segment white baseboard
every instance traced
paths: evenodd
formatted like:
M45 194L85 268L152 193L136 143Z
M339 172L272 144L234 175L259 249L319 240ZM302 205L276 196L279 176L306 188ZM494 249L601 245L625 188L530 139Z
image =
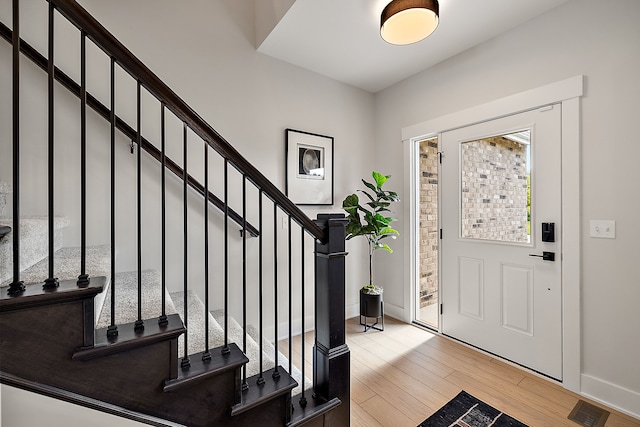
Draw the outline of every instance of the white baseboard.
M610 407L616 410L636 418L640 419L640 393L634 391L586 374L581 374L581 394L586 397Z
M349 319L358 316L360 312L359 307L359 301L358 303L349 305L347 305L345 311L346 319Z
M404 308L385 302L384 305L384 312L385 316L390 316L400 320L404 319Z

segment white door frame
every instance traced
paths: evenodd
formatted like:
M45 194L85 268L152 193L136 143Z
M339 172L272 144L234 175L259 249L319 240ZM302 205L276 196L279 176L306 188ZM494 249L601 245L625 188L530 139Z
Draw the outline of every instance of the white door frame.
M563 244L562 255L563 269L562 273L563 349L563 387L579 394L581 372L580 273L581 213L580 198L580 98L583 94L584 77L580 75L553 83L410 126L402 129L404 173L404 191L408 198L408 207L404 209L404 224L409 224L405 234L405 250L409 256L405 258L405 282L411 287L405 292L404 309L404 320L410 322L415 319L416 289L419 284L417 272L419 267L417 245L419 237L419 189L416 182L417 160L417 143L422 139L437 136L442 132L502 117L559 102L562 107L562 238Z

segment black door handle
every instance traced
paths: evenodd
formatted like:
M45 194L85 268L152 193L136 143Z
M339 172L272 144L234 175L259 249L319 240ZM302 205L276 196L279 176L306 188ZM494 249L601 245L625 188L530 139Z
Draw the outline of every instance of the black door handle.
M540 257L544 259L542 260L549 261L555 261L555 252L543 251L543 255L529 254L529 256L536 257Z

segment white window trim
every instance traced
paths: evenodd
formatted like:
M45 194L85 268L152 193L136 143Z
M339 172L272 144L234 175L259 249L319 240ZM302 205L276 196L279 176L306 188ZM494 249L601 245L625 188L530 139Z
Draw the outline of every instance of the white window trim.
M573 77L420 123L402 129L404 173L404 191L409 197L409 206L404 212L404 223L409 225L409 238L405 240L405 249L408 256L405 260L405 282L411 287L405 294L404 307L404 320L411 321L415 318L418 260L416 246L418 235L418 206L419 194L415 179L417 160L417 145L419 141L453 129L495 119L555 103L562 103L562 220L563 264L562 275L563 297L562 305L563 315L562 333L563 337L563 385L566 389L579 393L581 375L580 268L581 227L580 194L580 98L583 94L584 76Z

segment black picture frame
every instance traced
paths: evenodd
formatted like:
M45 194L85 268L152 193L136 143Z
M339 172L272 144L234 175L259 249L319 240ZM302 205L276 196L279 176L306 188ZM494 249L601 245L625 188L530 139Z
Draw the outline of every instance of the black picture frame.
M333 166L334 162L334 137L287 128L285 132L285 141L286 145L285 156L286 171L285 178L285 188L286 194L296 205L333 205L334 186L333 182L334 174Z

